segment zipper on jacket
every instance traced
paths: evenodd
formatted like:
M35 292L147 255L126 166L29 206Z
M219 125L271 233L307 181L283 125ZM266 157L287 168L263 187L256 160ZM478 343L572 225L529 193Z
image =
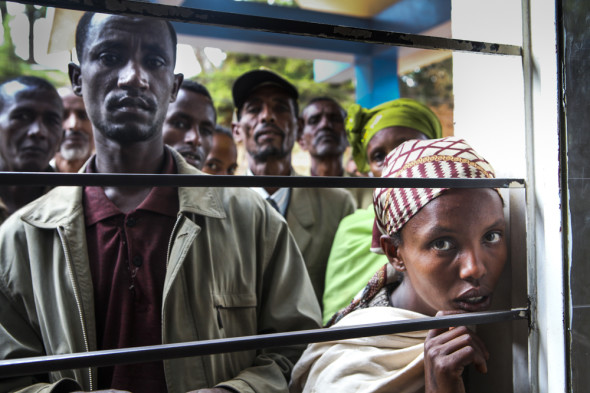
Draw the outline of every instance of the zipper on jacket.
M169 239L167 254L166 263L166 270L168 267L169 261L170 259L170 255L172 243L172 239L175 237L175 233L180 222L183 216L183 215L180 211L177 215L177 219L175 223Z
M63 232L61 227L58 227L57 229L64 252L65 257L68 268L68 272L73 286L75 300L77 305L80 321L82 328L82 333L86 352L90 351L87 332L86 333L85 323L82 310L80 297L79 296L79 290L75 280L69 250L67 246ZM89 383L90 391L94 390L92 367L88 367L89 379Z

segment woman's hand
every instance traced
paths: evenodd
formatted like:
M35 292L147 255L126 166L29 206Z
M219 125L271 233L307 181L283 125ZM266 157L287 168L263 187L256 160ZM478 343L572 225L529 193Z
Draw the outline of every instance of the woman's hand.
M425 369L425 393L464 393L465 389L462 378L462 373L467 365L474 364L478 371L487 373L487 361L489 354L482 340L472 331L465 326L446 329L436 329L430 330L426 338L424 359ZM455 314L458 312L447 311L439 312L435 316Z

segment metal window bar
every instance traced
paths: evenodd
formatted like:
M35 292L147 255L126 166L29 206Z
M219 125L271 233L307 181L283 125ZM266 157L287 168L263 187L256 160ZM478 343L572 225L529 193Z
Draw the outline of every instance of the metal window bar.
M523 51L519 46L477 41L463 40L393 32L345 26L339 26L250 15L246 17L240 14L183 7L127 0L16 0L17 3L41 5L52 7L131 16L146 16L165 19L170 21L254 30L268 32L365 43L439 50L449 50L491 54L521 56Z
M90 366L104 366L125 363L133 363L189 356L198 356L287 345L293 345L429 329L527 319L530 325L530 313L528 307L506 311L496 311L445 316L360 326L313 330L204 341L81 353L6 360L0 361L0 374L6 377ZM523 56L522 48L518 46L392 32L255 16L244 17L237 14L124 0L109 1L97 0L18 0L19 3L133 16L149 16L187 23L194 23L357 42L428 49L462 51L489 54ZM285 187L336 187L359 188L388 187L509 188L526 188L525 181L521 179L376 179L345 178L217 176L121 174L0 173L0 185L101 186L168 186L201 187L209 186L230 187L274 186Z
M107 366L119 364L139 363L184 357L211 355L214 354L311 343L390 334L468 325L493 323L529 319L529 312L528 308L517 308L507 311L497 311L461 314L356 326L309 330L221 339L119 349L60 355L44 356L0 361L0 375L7 377L44 373L57 370Z
M525 188L525 180L512 178L471 179L413 178L361 178L329 177L285 176L236 176L140 174L100 174L0 172L0 186L13 185L48 186L155 186L182 187L283 187L306 188L327 188L331 187L352 188L374 188L379 187L404 188Z

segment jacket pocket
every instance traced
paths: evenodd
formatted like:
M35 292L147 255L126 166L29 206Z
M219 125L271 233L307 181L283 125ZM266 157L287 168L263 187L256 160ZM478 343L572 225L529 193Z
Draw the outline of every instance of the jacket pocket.
M255 295L250 293L218 293L213 295L214 306L216 310L217 323L220 330L224 333L225 337L234 337L252 335L257 334L257 300Z

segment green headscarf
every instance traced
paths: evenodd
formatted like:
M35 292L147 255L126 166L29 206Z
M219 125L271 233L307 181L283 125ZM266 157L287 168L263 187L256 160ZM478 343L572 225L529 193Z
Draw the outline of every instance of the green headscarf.
M378 105L372 109L366 109L357 104L353 104L349 109L345 124L347 135L352 151L352 156L359 170L364 173L370 170L367 155L367 146L372 137L379 131L387 127L400 126L411 128L423 133L430 139L437 139L442 137L442 128L439 119L428 107L412 99L401 98Z

